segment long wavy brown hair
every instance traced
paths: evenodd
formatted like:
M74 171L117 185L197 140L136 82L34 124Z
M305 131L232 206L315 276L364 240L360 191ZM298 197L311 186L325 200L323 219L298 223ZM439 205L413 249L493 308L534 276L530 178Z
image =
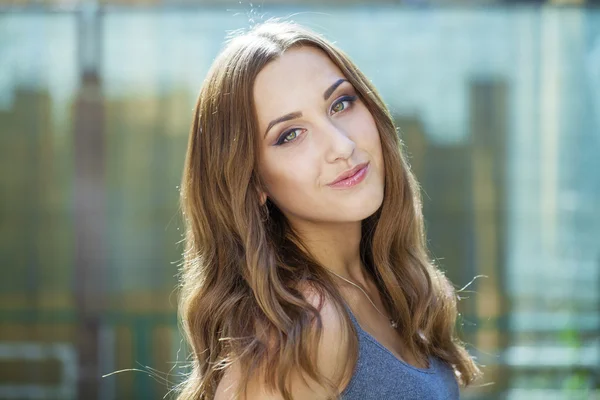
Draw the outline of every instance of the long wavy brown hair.
M268 21L229 41L209 70L196 103L188 144L181 189L181 205L186 229L184 258L180 274L180 296L179 309L182 329L191 351L191 371L177 388L179 399L212 399L226 368L235 361L243 372L235 395L240 396L255 371L262 370L266 387L279 392L287 400L292 399L289 380L292 371L300 371L326 389L330 399L339 397L337 383L318 375L316 363L316 347L322 331L319 310L310 304L299 289L300 285L307 285L328 298L343 317L343 325L348 337L352 366L357 362L358 342L342 298L329 273L311 255L279 209L270 200L262 207L258 193L264 187L258 174L259 144L257 137L257 119L253 98L253 88L257 73L291 47L312 46L323 51L348 79L373 116L379 131L385 168L384 200L377 212L362 221L361 259L381 291L383 300L393 319L399 320L399 331L412 354L433 355L453 366L460 385L467 386L481 373L456 335L457 297L454 288L428 256L424 231L420 189L405 159L403 145L389 112L377 91L346 54L316 33L291 22Z

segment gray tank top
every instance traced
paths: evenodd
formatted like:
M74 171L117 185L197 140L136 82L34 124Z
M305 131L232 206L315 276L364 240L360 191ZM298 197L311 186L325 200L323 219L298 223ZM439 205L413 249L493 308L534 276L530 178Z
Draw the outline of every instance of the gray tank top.
M358 334L359 348L359 354L357 363L351 379L341 394L341 400L391 400L395 399L410 400L452 400L459 399L459 387L452 368L441 360L433 356L429 358L429 368L423 369L412 366L399 359L371 335L360 327L357 320L347 305L345 305Z

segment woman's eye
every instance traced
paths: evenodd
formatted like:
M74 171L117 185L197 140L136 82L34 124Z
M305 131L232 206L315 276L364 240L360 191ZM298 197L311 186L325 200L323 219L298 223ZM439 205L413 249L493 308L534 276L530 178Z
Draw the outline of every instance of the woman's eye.
M304 130L300 128L295 128L297 129L292 129L285 132L282 135L276 144L278 145L282 145L283 144L288 143L294 140L300 135L300 131Z
M356 100L356 96L345 96L341 98L335 103L334 104L331 109L332 113L337 113L346 110L351 104L353 102Z

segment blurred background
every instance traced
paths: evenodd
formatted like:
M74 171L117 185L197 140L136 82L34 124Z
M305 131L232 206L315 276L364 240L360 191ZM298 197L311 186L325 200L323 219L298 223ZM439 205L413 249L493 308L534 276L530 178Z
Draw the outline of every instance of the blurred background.
M234 1L102 0L0 0L0 399L162 399L185 372L186 348L181 340L176 317L176 274L182 251L182 226L178 208L178 188L194 103L205 74L228 33L272 17L286 17L321 32L347 52L377 86L394 114L424 193L424 209L431 252L461 293L459 330L470 351L484 367L485 376L476 386L463 392L464 399L600 399L600 9L595 1L425 1L292 0Z

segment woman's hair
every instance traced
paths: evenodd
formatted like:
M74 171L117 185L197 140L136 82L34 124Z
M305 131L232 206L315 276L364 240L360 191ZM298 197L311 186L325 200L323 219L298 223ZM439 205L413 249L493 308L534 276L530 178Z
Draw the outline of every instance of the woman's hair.
M196 104L187 150L181 188L181 203L186 230L184 259L180 274L180 317L184 333L192 352L192 369L179 386L179 399L212 399L225 368L235 361L242 372L236 394L241 395L255 372L260 372L264 384L271 391L278 391L287 400L292 399L289 383L292 371L299 371L322 386L332 399L338 396L337 384L319 375L316 362L316 347L323 331L319 311L304 298L300 287L309 287L323 299L328 298L343 317L343 328L347 333L352 366L357 362L358 343L342 298L328 272L311 255L279 209L270 200L262 207L259 193L264 186L258 174L259 147L257 117L253 97L254 82L259 71L290 48L312 46L323 51L351 83L375 120L380 136L385 169L385 187L383 204L376 213L362 221L361 259L379 287L392 318L399 321L400 331L411 353L436 356L453 366L459 383L466 387L481 373L454 332L457 313L455 290L443 273L434 266L427 253L419 187L403 155L403 145L389 112L375 88L344 53L320 36L294 23L269 21L230 41L214 62L204 82Z

